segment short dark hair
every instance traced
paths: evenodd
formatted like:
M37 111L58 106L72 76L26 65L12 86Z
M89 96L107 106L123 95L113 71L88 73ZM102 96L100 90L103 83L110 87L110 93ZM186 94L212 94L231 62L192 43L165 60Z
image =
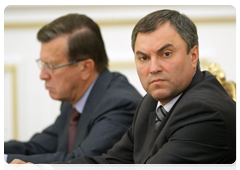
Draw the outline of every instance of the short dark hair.
M69 61L80 59L86 59L91 58L95 62L96 70L100 72L108 67L108 58L105 49L104 43L101 34L100 29L96 23L91 19L85 15L75 14L69 14L56 19L50 23L44 26L38 31L37 35L37 39L41 42L47 42L53 39L62 35L69 35L68 50L68 56Z
M192 48L196 45L198 45L198 38L197 29L195 25L186 15L182 14L181 14L177 11L173 10L166 9L162 10L159 10L151 13L147 15L138 22L134 28L132 32L132 37L131 39L133 52L135 49L135 43L137 36L138 33L148 33L152 32L168 21L169 21L174 28L179 34L187 44L187 53L189 53ZM199 59L198 62L197 69L199 69L200 71L200 68Z

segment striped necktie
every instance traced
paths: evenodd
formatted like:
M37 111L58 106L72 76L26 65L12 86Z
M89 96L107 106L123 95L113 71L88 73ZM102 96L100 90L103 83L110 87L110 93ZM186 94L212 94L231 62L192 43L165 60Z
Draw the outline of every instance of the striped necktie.
M164 118L167 114L167 112L162 105L158 107L157 110L156 118L155 123L155 128L157 129Z

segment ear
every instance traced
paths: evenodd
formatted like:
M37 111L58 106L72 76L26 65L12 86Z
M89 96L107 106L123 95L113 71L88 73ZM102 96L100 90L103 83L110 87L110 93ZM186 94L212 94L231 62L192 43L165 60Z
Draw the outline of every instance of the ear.
M88 80L88 79L92 74L95 70L95 64L93 60L92 59L88 59L83 61L78 63L82 66L80 66L81 76L84 81Z
M192 63L193 69L196 69L197 67L197 65L199 57L199 50L197 45L196 45L190 50L189 55L190 53L190 58Z

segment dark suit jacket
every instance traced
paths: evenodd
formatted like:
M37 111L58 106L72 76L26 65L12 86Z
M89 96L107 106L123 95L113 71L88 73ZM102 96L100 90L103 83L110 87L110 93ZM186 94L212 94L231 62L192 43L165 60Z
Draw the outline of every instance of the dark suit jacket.
M140 164L144 163L165 164L185 164L194 163L198 164L233 163L236 158L236 103L230 97L214 76L207 72L203 72L197 71L191 83L174 105L157 130L155 130L155 121L156 115L155 111L157 103L151 96L146 95L142 101L136 112L132 126L117 144L104 155L97 157L84 157L80 159L71 160L67 163L133 163Z
M88 98L81 116L75 139L72 153L68 154L68 128L72 107L71 103L63 102L61 106L61 114L56 120L54 124L44 130L42 133L36 134L27 142L9 141L4 144L4 153L9 154L8 157L7 162L11 162L15 158L34 163L48 163L56 161L66 161L75 158L81 157L86 155L91 156L100 155L112 147L122 136L132 124L133 116L139 103L142 98L140 94L129 83L125 77L118 73L111 73L107 70L106 70L100 74Z

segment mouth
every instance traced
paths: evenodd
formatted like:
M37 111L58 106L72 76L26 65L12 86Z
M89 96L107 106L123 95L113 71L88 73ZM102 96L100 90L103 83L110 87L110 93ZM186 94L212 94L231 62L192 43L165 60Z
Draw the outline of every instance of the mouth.
M162 82L166 80L163 79L155 79L151 81L150 84L157 83L158 82Z
M46 90L49 90L49 92L52 88L49 86L45 86Z

